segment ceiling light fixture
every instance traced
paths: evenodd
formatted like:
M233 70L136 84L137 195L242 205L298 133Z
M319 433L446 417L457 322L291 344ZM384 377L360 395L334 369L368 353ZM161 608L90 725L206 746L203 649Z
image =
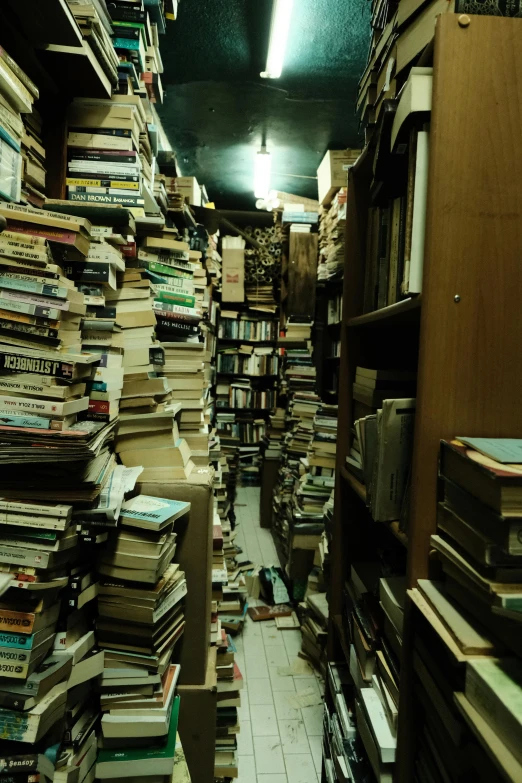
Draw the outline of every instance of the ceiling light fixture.
M266 146L262 146L260 151L256 154L255 161L254 188L254 194L257 199L266 199L270 190L271 168L271 154L267 151Z
M274 0L271 23L269 47L266 68L266 70L260 74L262 78L272 79L276 79L280 77L282 72L290 26L294 0Z

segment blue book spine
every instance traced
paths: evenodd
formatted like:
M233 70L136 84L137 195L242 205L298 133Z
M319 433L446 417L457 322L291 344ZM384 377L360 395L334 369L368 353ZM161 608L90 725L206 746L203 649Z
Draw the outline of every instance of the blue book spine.
M25 635L6 633L0 633L0 647L5 647L19 649L32 649L34 639L34 635Z
M49 430L50 419L36 416L14 415L8 412L0 411L0 426L8 426L41 429Z

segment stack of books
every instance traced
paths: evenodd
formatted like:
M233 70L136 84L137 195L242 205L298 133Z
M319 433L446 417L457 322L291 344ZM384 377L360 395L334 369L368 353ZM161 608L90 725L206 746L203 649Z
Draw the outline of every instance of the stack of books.
M362 780L371 779L372 773L370 765L363 749L358 741L357 736L353 706L355 688L351 676L348 664L329 662L327 669L328 683L334 700L329 704L325 704L324 727L324 749L323 756L327 783L334 783L338 780Z
M414 641L414 666L415 718L426 740L416 749L415 767L453 776L455 769L464 769L475 779L479 779L479 771L492 760L501 778L516 780L522 773L520 742L519 702L522 694L521 634L522 552L520 541L522 485L521 469L522 440L457 436L454 440L441 442L439 475L441 492L437 510L437 530L430 540L440 567L440 581L421 579L410 593L414 610L420 618ZM476 740L469 754L465 740L470 731Z
M237 738L240 728L238 717L238 706L240 706L240 687L235 687L242 682L235 658L236 648L230 635L223 630L217 644L216 668L218 688L218 700L216 724L215 766L214 773L216 779L227 779L238 776Z
M187 591L184 573L172 561L175 551L175 521L190 511L190 504L148 496L139 495L122 504L118 529L114 531L98 557L100 580L98 611L96 626L99 646L105 651L105 664L100 682L103 747L109 749L132 747L168 747L173 722L177 720L176 684L180 667L171 663L174 647L183 633L184 623L183 599Z
M96 100L76 99L69 108L68 121L69 125L68 142L67 199L71 201L101 204L118 204L129 207L143 207L145 203L142 196L141 177L142 166L139 155L140 134L145 122L144 110L139 100L131 103L131 97L121 95L122 101L100 99Z
M32 113L23 115L24 133L21 144L23 161L21 191L21 200L33 206L41 208L45 202L46 194L46 153L42 138L42 119L38 111L34 107ZM33 93L36 99L38 95L35 87Z
M31 116L34 101L39 97L38 89L25 73L1 46L0 54L0 198L17 203L22 198L22 178L24 182L24 197L26 199L32 186L28 179L40 180L40 187L36 189L36 196L42 196L41 185L42 175L39 156L42 157L40 148L34 148L34 154L30 152L32 144L26 129L32 124ZM31 164L33 160L38 161L33 169ZM27 117L26 121L22 121L22 116ZM45 188L45 176L43 185Z
M406 585L405 577L400 575L381 578L381 564L375 561L352 563L350 577L345 585L343 626L350 643L350 674L354 684L355 718L358 737L361 741L377 779L391 780L396 756L400 666Z
M305 608L301 615L301 629L302 637L301 656L307 658L324 677L327 672L327 655L326 646L328 634L328 603L324 592L317 591L309 593L305 598Z
M347 468L366 488L366 502L374 519L383 522L400 521L401 530L406 532L411 458L412 454L415 414L415 398L410 395L415 392L416 373L407 371L385 370L357 367L353 389L355 418L350 451L346 459ZM388 491L393 486L393 492Z
M319 257L317 271L317 282L338 279L342 279L344 268L347 189L342 187L334 197L330 207L320 206L319 233Z

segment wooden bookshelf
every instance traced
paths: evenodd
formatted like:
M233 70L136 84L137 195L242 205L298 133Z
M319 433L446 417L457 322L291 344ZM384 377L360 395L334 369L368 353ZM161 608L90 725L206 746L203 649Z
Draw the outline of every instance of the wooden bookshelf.
M352 562L364 559L376 548L371 533L377 529L365 504L366 489L345 467L351 445L353 417L352 387L356 366L417 368L417 404L412 471L412 488L407 532L399 530L398 522L377 525L384 537L386 527L405 555L408 588L430 575L430 536L436 531L437 469L440 440L460 433L471 436L522 437L521 368L518 358L522 341L520 294L522 287L522 224L516 211L522 200L522 166L519 118L522 111L522 27L517 19L471 15L462 25L457 14L444 14L437 20L434 50L434 77L430 140L429 186L422 294L374 312L363 313L368 208L370 204L374 149L370 145L349 172L344 287L335 506L331 552L330 622L327 657L334 662L349 656L343 625L343 590ZM401 666L397 760L394 769L395 783L412 783L418 723L414 707L413 642L420 616L410 592L406 599ZM469 715L464 715L477 737L482 731ZM327 686L327 704L333 702Z

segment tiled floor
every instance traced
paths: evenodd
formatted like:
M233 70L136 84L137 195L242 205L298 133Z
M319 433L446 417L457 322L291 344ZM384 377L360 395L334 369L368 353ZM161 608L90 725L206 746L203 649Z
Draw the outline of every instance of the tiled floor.
M238 652L236 658L244 678L239 715L241 729L238 739L239 763L239 777L236 783L316 783L320 780L322 719L321 690L320 681L311 670L307 674L294 676L291 671L301 645L301 632L291 630L279 631L271 621L256 624L247 618L243 634L235 639ZM270 531L259 527L259 488L239 488L236 511L239 524L237 542L246 556L256 564L268 565L279 564ZM302 698L317 703L304 707L300 706Z

